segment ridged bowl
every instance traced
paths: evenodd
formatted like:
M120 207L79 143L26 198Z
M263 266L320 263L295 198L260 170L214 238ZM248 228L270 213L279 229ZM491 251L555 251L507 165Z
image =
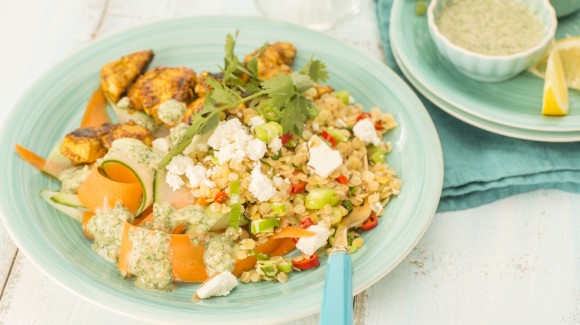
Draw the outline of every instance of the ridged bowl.
M475 80L486 82L497 82L509 79L517 75L532 65L540 59L542 55L549 47L555 35L557 24L557 19L555 11L549 0L513 0L530 8L540 19L544 26L544 35L540 42L533 47L525 51L509 55L487 55L470 51L452 43L441 33L436 23L436 20L446 6L455 0L432 0L427 11L427 15L429 31L434 42L439 52L455 66L459 72Z

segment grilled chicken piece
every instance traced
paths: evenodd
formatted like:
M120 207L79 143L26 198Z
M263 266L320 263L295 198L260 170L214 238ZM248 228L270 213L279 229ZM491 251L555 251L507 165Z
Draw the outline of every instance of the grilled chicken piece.
M66 135L61 145L60 150L64 157L68 158L72 163L76 165L84 163L90 163L94 162L99 158L105 155L107 151L102 142L102 138L107 136L107 135L111 130L112 124L108 123L98 127L89 127L77 129Z
M136 124L132 121L124 124L114 124L108 123L98 127L92 127L80 128L66 135L60 149L61 153L75 165L86 163L92 163L106 154L112 143L115 139L122 138L133 138L141 140L147 145L151 145L153 137L145 127Z
M267 46L267 47L263 50L258 59L258 77L261 79L268 79L280 73L289 73L292 71L291 66L293 64L296 53L296 49L291 43L283 42L278 42ZM244 62L246 64L257 54L259 50L257 50L245 57Z
M120 138L132 138L140 140L148 146L151 146L153 140L153 136L146 127L137 124L132 120L127 123L121 124L117 124L113 125L108 135L102 138L103 145L106 149L110 148L113 141Z
M137 77L143 73L153 58L154 54L151 50L136 52L122 57L118 60L110 62L104 65L101 70L101 86L105 94L112 102L116 103L126 91L130 85L134 82Z
M131 88L129 89L128 96L131 102L131 108L142 111L152 116L161 124L162 122L159 118L157 112L159 105L168 100L173 99L189 104L194 98L194 94L193 89L196 83L197 79L195 71L186 67L156 67L139 77Z
M223 75L210 73L206 71L202 71L197 78L197 82L194 88L196 99L194 100L188 105L187 110L182 119L182 121L188 123L192 115L200 111L203 107L205 100L206 94L210 92L211 88L206 82L207 77L211 77L219 82L223 79Z

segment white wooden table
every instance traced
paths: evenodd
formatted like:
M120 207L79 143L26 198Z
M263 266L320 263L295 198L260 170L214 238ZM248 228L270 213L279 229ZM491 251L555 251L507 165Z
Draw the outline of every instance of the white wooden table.
M356 297L356 324L580 324L580 196L547 189L512 197L471 210L437 214L427 233L408 257L392 272L375 285ZM0 121L3 121L18 98L43 72L78 48L98 38L138 25L157 20L186 15L259 15L251 0L233 1L79 0L44 1L40 0L17 1L0 0ZM102 309L75 296L47 278L18 251L0 224L0 324L133 324L137 322ZM383 60L372 0L363 0L361 14L328 33L368 52L379 59ZM317 315L292 322L296 324L318 324Z

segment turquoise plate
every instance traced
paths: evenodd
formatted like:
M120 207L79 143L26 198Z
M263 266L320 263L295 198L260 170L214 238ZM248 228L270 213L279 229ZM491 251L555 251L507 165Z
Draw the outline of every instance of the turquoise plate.
M569 115L564 117L546 117L541 115L543 87L543 80L525 72L510 80L497 83L485 83L476 81L464 76L439 54L428 32L426 16L417 16L415 12L416 0L396 0L392 6L390 36L391 42L397 49L401 60L407 71L429 91L458 109L484 120L511 127L548 132L561 132L580 131L580 91L570 91L571 106ZM556 38L572 35L580 35L580 13L560 20Z
M505 136L528 140L550 142L563 142L580 141L580 131L558 132L547 132L517 128L496 123L486 120L480 118L455 107L428 90L409 72L403 64L395 47L392 46L393 55L399 67L409 82L421 93L434 104L449 114L465 122L482 129Z
M206 69L214 72L223 61L224 35L240 30L237 52L242 56L268 41L284 40L294 43L298 49L297 66L303 65L313 53L327 63L331 76L330 84L339 89L347 89L365 107L379 106L396 117L399 127L387 136L393 145L393 151L387 158L403 180L402 193L389 204L378 228L364 235L365 246L353 255L354 274L353 285L355 293L363 291L391 271L411 250L426 230L434 214L441 194L443 175L443 160L438 136L428 114L412 90L392 71L366 54L335 39L298 26L251 18L213 17L192 17L149 24L97 41L82 49L53 68L28 90L14 108L0 133L0 153L3 158L0 173L0 188L3 194L0 198L1 217L6 229L21 250L34 264L51 278L76 294L109 310L146 321L176 324L235 324L239 323L266 324L292 320L319 312L325 275L325 259L319 269L293 274L287 283L240 284L229 296L197 302L190 301L198 285L181 285L173 292L148 291L135 287L132 281L121 279L116 267L95 255L90 248L91 242L83 236L80 226L44 203L37 194L44 188L57 189L57 182L46 177L18 158L13 147L17 142L45 157L52 146L80 123L83 108L94 89L98 87L99 70L103 64L133 51L151 48L157 53L152 65L188 65L199 72Z

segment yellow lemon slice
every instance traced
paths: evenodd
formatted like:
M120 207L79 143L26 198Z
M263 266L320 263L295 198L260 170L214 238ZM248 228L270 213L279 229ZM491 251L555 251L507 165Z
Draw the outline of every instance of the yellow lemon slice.
M555 43L553 48L557 49L562 62L563 69L566 75L566 85L570 88L580 90L580 37L570 37L559 40ZM545 76L547 67L549 52L534 66L528 69L528 71L541 78Z
M553 48L550 52L547 62L545 76L543 98L542 115L557 116L567 115L569 111L569 102L568 89L566 85L566 80L561 59L557 48Z

